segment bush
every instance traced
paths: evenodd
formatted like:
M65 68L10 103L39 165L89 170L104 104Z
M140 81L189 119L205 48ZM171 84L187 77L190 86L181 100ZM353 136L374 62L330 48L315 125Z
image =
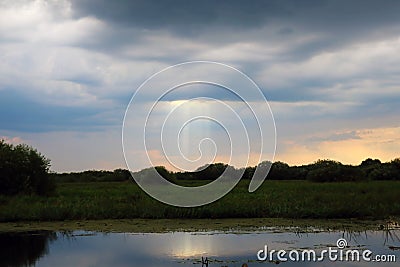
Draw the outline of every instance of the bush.
M330 160L320 160L312 165L310 170L307 175L307 179L314 182L332 182L355 181L359 181L364 178L363 174L361 170L355 166L348 165L344 165L339 162Z
M24 144L18 145L7 144L4 140L0 140L0 194L7 195L14 195L20 193L35 193L41 195L47 195L55 191L55 182L50 178L48 173L50 165L50 160L45 157L35 149Z
M390 162L381 164L381 165L375 167L369 174L369 178L372 180L400 180L400 159L395 159Z
M306 179L307 171L308 170L304 167L294 166L290 166L286 163L278 161L273 163L267 178L273 180L302 180Z

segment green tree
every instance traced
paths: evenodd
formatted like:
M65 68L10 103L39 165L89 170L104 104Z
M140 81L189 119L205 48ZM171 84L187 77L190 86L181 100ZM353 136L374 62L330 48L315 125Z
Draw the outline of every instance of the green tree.
M382 164L380 160L378 159L373 159L369 158L365 160L359 165L359 167L363 172L365 177L372 180L374 175L376 175L382 167Z
M208 164L198 168L193 174L194 178L198 180L215 180L223 174L228 165L224 163L215 163L211 164Z
M273 180L287 180L291 178L290 172L290 168L288 164L280 161L278 161L273 163L269 172L267 178Z
M164 166L156 166L155 168L156 170L162 177L170 182L175 183L176 181L175 177L173 172L168 171Z
M239 169L239 171L243 171L243 173L242 178L245 179L249 180L252 179L255 172L256 167L250 167L250 166L245 168Z
M4 140L0 140L0 194L13 195L20 193L35 193L41 195L46 195L52 193L55 189L55 184L49 175L50 160L48 159L35 149L25 144L16 145L8 144Z

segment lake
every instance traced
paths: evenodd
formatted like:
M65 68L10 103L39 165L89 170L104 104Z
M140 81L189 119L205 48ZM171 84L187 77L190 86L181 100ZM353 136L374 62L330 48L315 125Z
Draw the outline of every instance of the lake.
M88 266L107 267L143 266L148 267L165 266L202 266L201 257L208 257L210 266L241 266L246 263L250 266L272 266L279 263L285 266L377 266L398 266L400 259L400 230L352 232L332 231L325 231L314 229L303 231L272 228L251 231L219 232L221 231L203 232L132 233L109 233L82 231L56 232L49 231L9 232L0 233L0 266L69 266L84 267ZM314 250L318 258L323 250L339 250L337 246L338 239L348 244L342 250L358 250L361 256L364 251L369 250L373 253L368 259L372 259L378 254L389 260L396 258L397 262L391 262L379 263L366 261L361 257L360 261L331 261L327 253L321 262L308 260L306 252L306 261L301 261L301 256L304 251ZM273 260L259 261L257 255L263 257L266 244L269 255L272 250L285 250L288 261L278 261L277 253L273 254ZM299 261L294 261L289 258L289 253L295 259L299 255ZM281 259L285 258L281 253Z

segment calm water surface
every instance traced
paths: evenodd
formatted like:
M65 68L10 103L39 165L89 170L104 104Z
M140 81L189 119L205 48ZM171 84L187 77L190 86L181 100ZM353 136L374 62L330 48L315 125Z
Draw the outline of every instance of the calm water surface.
M0 233L0 266L69 266L84 267L89 266L104 267L147 266L151 267L166 266L202 266L200 260L202 256L210 258L210 266L241 266L244 262L251 266L276 266L273 262L257 262L257 252L267 244L269 250L274 249L297 250L314 249L318 252L329 247L336 248L336 241L340 238L345 238L349 246L348 249L371 250L374 254L395 255L397 262L391 263L361 262L332 262L327 258L321 262L280 262L280 266L399 266L400 260L400 230L386 231L370 231L359 233L333 232L315 232L309 233L281 232L271 230L240 233L208 232L186 233L188 232L134 234L130 233L107 233L76 231L67 233L51 232Z

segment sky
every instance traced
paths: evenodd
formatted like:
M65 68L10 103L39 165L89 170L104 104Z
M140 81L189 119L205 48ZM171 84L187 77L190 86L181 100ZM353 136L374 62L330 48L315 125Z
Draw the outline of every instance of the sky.
M100 169L126 168L121 141L122 126L127 105L141 84L152 75L172 65L190 61L212 61L229 65L248 75L259 87L270 106L276 125L276 150L274 159L292 164L305 164L321 159L333 159L349 164L357 164L369 157L387 161L399 157L400 145L400 15L400 2L388 0L378 1L329 1L325 0L287 1L146 1L42 0L22 1L0 0L0 138L12 143L26 143L36 148L52 161L52 171L63 172ZM217 151L216 161L230 160L226 134L217 125L192 125L192 132L201 133L187 144L187 158L200 156L197 145L203 138L215 138L215 143L222 141L217 150L213 142L204 145L205 162L211 158L206 156ZM150 125L161 125L166 118L163 106L171 107L200 95L218 99L241 111L241 101L230 98L208 85L182 88L160 102L160 111ZM221 107L211 108L216 102L193 102L179 114L206 107L218 114L225 114ZM147 151L157 165L165 165L162 148L155 145ZM134 151L135 169L146 168L146 150ZM235 146L234 157L239 158L247 153L248 146L245 142ZM140 114L149 103L145 96L132 109ZM256 154L250 153L249 164L256 164L258 159ZM155 144L158 136L149 132L149 142ZM249 139L250 146L257 147L259 142ZM156 97L151 89L145 92L150 97ZM248 132L254 132L253 126L246 124ZM230 130L232 135L237 132L233 123Z

